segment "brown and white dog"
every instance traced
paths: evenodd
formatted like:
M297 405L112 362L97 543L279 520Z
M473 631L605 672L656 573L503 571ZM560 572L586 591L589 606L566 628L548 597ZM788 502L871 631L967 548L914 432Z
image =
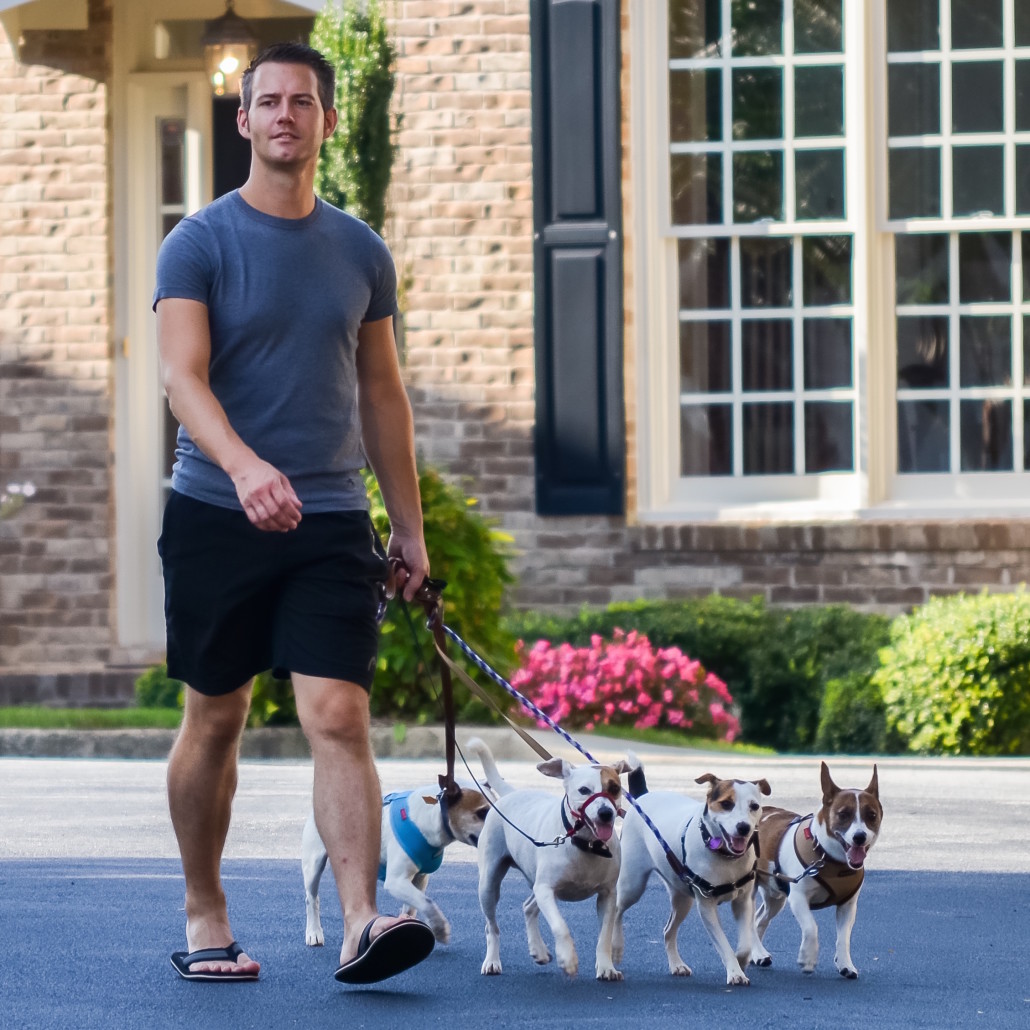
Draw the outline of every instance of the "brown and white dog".
M446 847L456 841L476 847L490 806L490 800L478 789L463 785L456 796L450 798L435 785L426 785L407 792L388 795L383 800L379 878L388 892L403 905L402 914L415 914L430 926L437 941L447 943L450 938L450 924L439 907L424 893L430 874L439 867ZM323 945L324 936L320 918L318 890L327 859L327 854L311 813L304 828L302 839L302 868L305 887L306 913L306 943L310 946ZM477 740L475 744L489 754L484 744Z
M787 902L803 932L797 961L804 973L812 973L819 957L818 928L811 911L835 906L837 933L835 963L841 975L852 980L859 975L850 954L850 939L856 916L858 898L863 883L866 859L879 834L882 817L876 765L869 785L864 789L837 787L825 762L821 763L822 806L815 815L801 816L783 809L767 808L758 827L761 852L756 889L756 942L751 957L757 966L770 966L773 960L762 942L769 924Z
M747 985L749 981L744 971L753 950L754 918L754 885L758 820L762 812L761 796L770 794L769 782L720 779L709 773L697 778L696 782L710 785L705 803L673 792L650 792L635 799L678 860L680 872L674 870L659 839L635 809L627 809L622 836L622 866L618 880L613 951L615 961L620 963L624 950L623 915L641 897L651 874L656 871L666 884L672 909L663 934L670 974L689 977L692 971L678 953L677 934L696 897L701 918L724 966L728 985ZM717 905L729 900L739 935L736 951L731 947L719 919Z
M595 976L601 980L622 980L622 975L613 967L611 950L616 884L620 862L619 839L614 829L623 793L619 777L635 763L621 761L610 766L590 765L575 766L560 758L553 758L536 766L544 775L560 779L564 788L561 798L540 790L512 790L480 754L490 785L500 796L486 820L478 848L480 905L486 920L487 949L480 973L493 976L501 973L500 934L496 914L502 880L510 868L518 868L533 890L522 906L531 956L539 965L552 961L540 931L539 917L542 913L553 934L559 968L571 977L578 973L578 957L570 930L559 909L557 901L576 901L596 896L601 926L595 953ZM557 846L537 847L533 841L555 842Z

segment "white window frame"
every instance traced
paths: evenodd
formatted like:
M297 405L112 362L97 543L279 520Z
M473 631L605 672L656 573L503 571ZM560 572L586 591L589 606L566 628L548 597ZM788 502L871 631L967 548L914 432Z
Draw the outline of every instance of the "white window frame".
M853 338L855 369L855 472L797 476L680 478L678 466L679 404L677 238L711 236L711 226L672 226L669 195L668 68L666 2L631 0L629 34L629 222L639 243L629 254L635 396L636 478L635 516L640 522L777 520L782 521L824 521L855 518L1030 514L1028 473L898 474L893 240L895 231L995 231L1030 227L1030 218L887 220L887 91L886 0L843 0L847 201L844 221L779 222L772 235L795 235L797 255L802 235L850 234L853 240ZM770 235L769 226L735 225L734 236ZM1007 42L1011 44L1013 0L1006 0ZM785 213L792 213L794 200L790 181L785 182ZM785 95L785 137L794 111ZM1005 78L1006 101L1010 101L1013 77L1010 67ZM1007 138L1006 162L1015 162L1012 136ZM800 280L795 273L795 308L801 307ZM723 0L724 26L729 0ZM1020 309L1030 316L1030 303Z

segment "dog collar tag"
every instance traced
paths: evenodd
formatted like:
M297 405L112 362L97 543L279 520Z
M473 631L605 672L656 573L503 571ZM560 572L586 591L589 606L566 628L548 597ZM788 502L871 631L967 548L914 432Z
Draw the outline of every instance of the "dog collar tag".
M723 843L722 838L716 837L711 837L708 842L708 848L713 851L718 851L722 847Z

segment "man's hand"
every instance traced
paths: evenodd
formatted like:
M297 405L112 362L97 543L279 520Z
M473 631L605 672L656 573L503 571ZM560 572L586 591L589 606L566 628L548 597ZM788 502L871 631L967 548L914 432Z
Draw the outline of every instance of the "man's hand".
M287 478L273 466L255 456L232 475L232 479L239 499L248 518L255 527L268 532L287 532L297 527L301 520L301 503Z
M423 581L429 574L429 563L424 544L422 539L395 532L391 534L388 546L388 555L390 559L390 572L387 582L387 597L393 597L399 590L404 600L410 602L414 597Z

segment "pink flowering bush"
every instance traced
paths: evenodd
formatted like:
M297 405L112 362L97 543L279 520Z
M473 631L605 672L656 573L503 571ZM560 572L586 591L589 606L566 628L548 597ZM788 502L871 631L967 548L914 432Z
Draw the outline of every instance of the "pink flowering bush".
M655 648L644 634L615 629L612 641L593 634L590 647L576 647L566 643L555 646L543 639L530 646L520 640L515 651L520 665L509 682L557 723L591 730L598 726L629 725L639 729L670 728L701 737L732 741L739 733L739 722L730 710L734 702L724 682L675 647Z

